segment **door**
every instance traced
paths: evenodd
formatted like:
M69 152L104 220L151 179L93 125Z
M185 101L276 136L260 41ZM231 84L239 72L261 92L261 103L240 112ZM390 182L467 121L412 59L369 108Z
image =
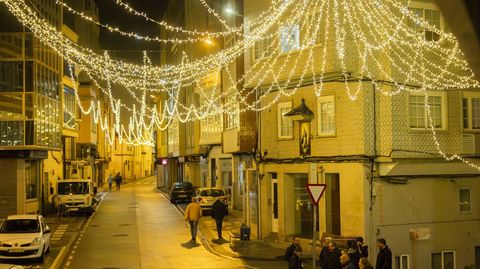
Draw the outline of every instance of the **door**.
M475 249L475 265L476 267L474 268L479 269L480 269L480 246L476 246Z
M277 233L278 233L278 184L277 173L272 173L271 176L271 182L272 182L271 187L271 191L272 197L271 195L272 203L272 232Z
M325 178L327 186L326 198L327 216L327 233L331 233L337 235L341 235L341 229L340 206L340 189L339 174L335 173L325 173Z

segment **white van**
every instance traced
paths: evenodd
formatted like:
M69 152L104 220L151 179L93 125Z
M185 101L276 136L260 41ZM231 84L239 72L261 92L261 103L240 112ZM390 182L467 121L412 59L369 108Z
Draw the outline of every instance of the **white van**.
M97 188L94 185L92 179L68 179L62 180L57 182L57 207L60 205L64 205L67 212L76 212L85 213L90 216L94 211L97 203L95 196L97 192Z

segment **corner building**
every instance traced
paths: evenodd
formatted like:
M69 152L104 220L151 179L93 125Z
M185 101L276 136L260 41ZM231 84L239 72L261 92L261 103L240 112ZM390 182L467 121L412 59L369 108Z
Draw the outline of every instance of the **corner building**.
M267 60L272 50L281 50L277 66L271 66L279 84L286 84L285 91L293 95L276 98L276 90L268 89L274 78L268 74L258 87L257 94L262 97L262 104L275 103L257 115L259 142L258 152L262 153L258 167L258 197L259 223L257 229L261 238L276 238L283 241L294 234L302 239L305 253L310 253L309 246L313 233L313 206L306 189L307 183L325 183L328 187L318 206L319 226L315 234L318 239L328 235L340 238L362 236L370 247L370 260L374 262L377 253L376 239L385 237L393 253L394 268L466 268L480 261L479 183L480 177L479 171L458 161L447 162L439 153L430 130L425 103L425 95L406 92L390 97L381 94L372 83L362 83L356 101L351 101L337 63L326 62L323 93L317 98L313 78L302 74L302 68L291 66L282 70L280 66L289 53L292 58L300 57L298 66L306 66L308 59L300 39L308 30L298 26L280 27L268 42L259 42L245 54L245 69L256 75L254 62ZM459 154L477 166L479 157L477 133L480 120L474 113L479 107L480 95L473 89L428 92L428 103L431 108L436 136L442 150L448 155ZM442 29L448 29L434 1L412 1L409 8L430 23ZM271 2L246 0L244 11L247 24L268 8ZM313 47L314 55L321 55L325 45L328 54L336 54L334 34L330 31L329 44L317 39ZM429 43L439 39L435 34L417 25L411 25ZM354 59L346 58L346 68L354 73L358 65ZM346 36L346 55L356 52ZM316 73L321 72L318 57L313 67ZM293 111L312 111L289 118ZM356 90L359 83L351 82L348 87ZM255 88L259 81L254 81L245 88ZM383 84L383 90L388 92L395 89ZM387 72L396 72L391 67L384 65ZM270 46L275 40L279 46Z

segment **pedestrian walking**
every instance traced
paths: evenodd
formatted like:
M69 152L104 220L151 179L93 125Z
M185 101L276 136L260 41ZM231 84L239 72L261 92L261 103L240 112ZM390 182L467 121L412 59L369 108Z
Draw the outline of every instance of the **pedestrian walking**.
M379 253L378 251L375 269L392 269L392 253L388 246L387 247L386 241L384 238L381 238L377 239L377 246L379 249Z
M358 263L361 257L358 248L357 241L355 240L350 240L348 241L347 242L347 248L346 253L349 257L349 259L353 265L354 265L355 269L359 269Z
M216 224L218 239L222 239L222 229L223 219L228 212L227 206L223 201L222 203L221 198L217 198L215 202L213 203L211 211L212 218L215 220Z
M200 205L194 197L191 202L187 207L184 214L185 220L190 223L191 239L192 242L196 242L197 230L198 226L198 222L202 215L202 210L200 206Z
M360 257L363 257L368 258L368 246L364 243L364 239L361 237L357 237L356 241L357 241L358 252L360 255Z
M360 257L359 264L359 268L362 269L373 269L373 267L368 259L369 258L363 257L361 259Z
M122 177L119 172L118 172L114 179L116 184L116 190L119 191L120 191L120 187L122 182Z
M328 243L328 246L323 248L320 254L320 264L322 268L323 269L341 269L342 267L340 260L341 253L339 249L336 247L336 243L332 241Z
M109 192L113 191L112 190L113 178L113 176L111 172L108 177L108 180L107 180L109 188Z
M298 246L300 246L300 243L297 237L295 236L293 236L292 239L292 244L288 246L286 250L284 255L284 259L288 262L290 261L290 259L294 254L295 248Z
M355 267L350 258L347 254L343 254L340 258L340 263L341 261L342 267L344 269L355 269Z
M302 253L302 249L299 245L295 247L293 254L290 258L289 261L289 269L301 269L303 268L303 264L301 258Z

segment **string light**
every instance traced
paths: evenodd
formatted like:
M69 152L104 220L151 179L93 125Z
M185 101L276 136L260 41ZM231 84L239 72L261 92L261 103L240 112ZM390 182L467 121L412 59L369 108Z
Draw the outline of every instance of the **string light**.
M7 4L8 9L43 42L51 47L70 62L80 66L89 76L125 87L139 104L139 110L134 106L128 109L109 94L112 110L116 115L115 130L129 143L151 143L153 128L165 129L173 122L184 122L197 119L202 119L222 113L229 114L264 110L279 101L282 97L291 96L303 85L306 77L312 77L315 95L320 96L328 73L340 70L339 81L343 81L349 98L354 101L363 90L362 84L369 82L384 95L392 96L407 91L439 90L452 88L463 89L479 86L461 51L454 36L444 32L412 13L405 4L397 1L335 0L274 1L269 14L252 21L248 34L238 33L242 38L231 47L198 59L187 59L185 55L179 65L154 66L144 57L144 65L136 65L100 56L63 38L56 29L40 18L21 0L0 0ZM299 30L310 26L309 34L298 37L287 33L282 41L277 38L266 46L272 53L261 52L262 58L257 60L239 77L234 77L227 67L246 51L254 48L255 44L278 36L278 29L286 25L298 25ZM219 82L209 89L205 89L201 82L213 74L224 71L231 87L219 92ZM199 91L203 101L197 105L185 105L179 98L179 91L190 86ZM165 103L161 112L146 106L147 92L166 94L169 104ZM229 26L204 0L200 0L209 13L217 17L227 30L218 34L237 34L235 28ZM127 129L118 122L121 106L132 114ZM432 134L438 151L447 160L455 159L469 163L457 155L448 156L442 151L433 127ZM82 108L82 112L94 113L101 126L108 126L98 117L100 104L91 103L89 109ZM277 47L295 41L301 48L282 53ZM243 105L240 109L221 101L232 93L235 100ZM425 39L424 31L429 31L439 36L438 41ZM199 36L191 39L200 39L206 36L214 38L218 36L193 31L189 34ZM262 93L254 102L248 97L258 92ZM422 28L421 34L411 27L410 22ZM389 85L389 90L382 89L382 84ZM351 88L351 82L356 82L356 89ZM427 112L431 128L432 124L431 115ZM312 16L305 16L308 12L312 10ZM183 28L170 29L183 32Z

